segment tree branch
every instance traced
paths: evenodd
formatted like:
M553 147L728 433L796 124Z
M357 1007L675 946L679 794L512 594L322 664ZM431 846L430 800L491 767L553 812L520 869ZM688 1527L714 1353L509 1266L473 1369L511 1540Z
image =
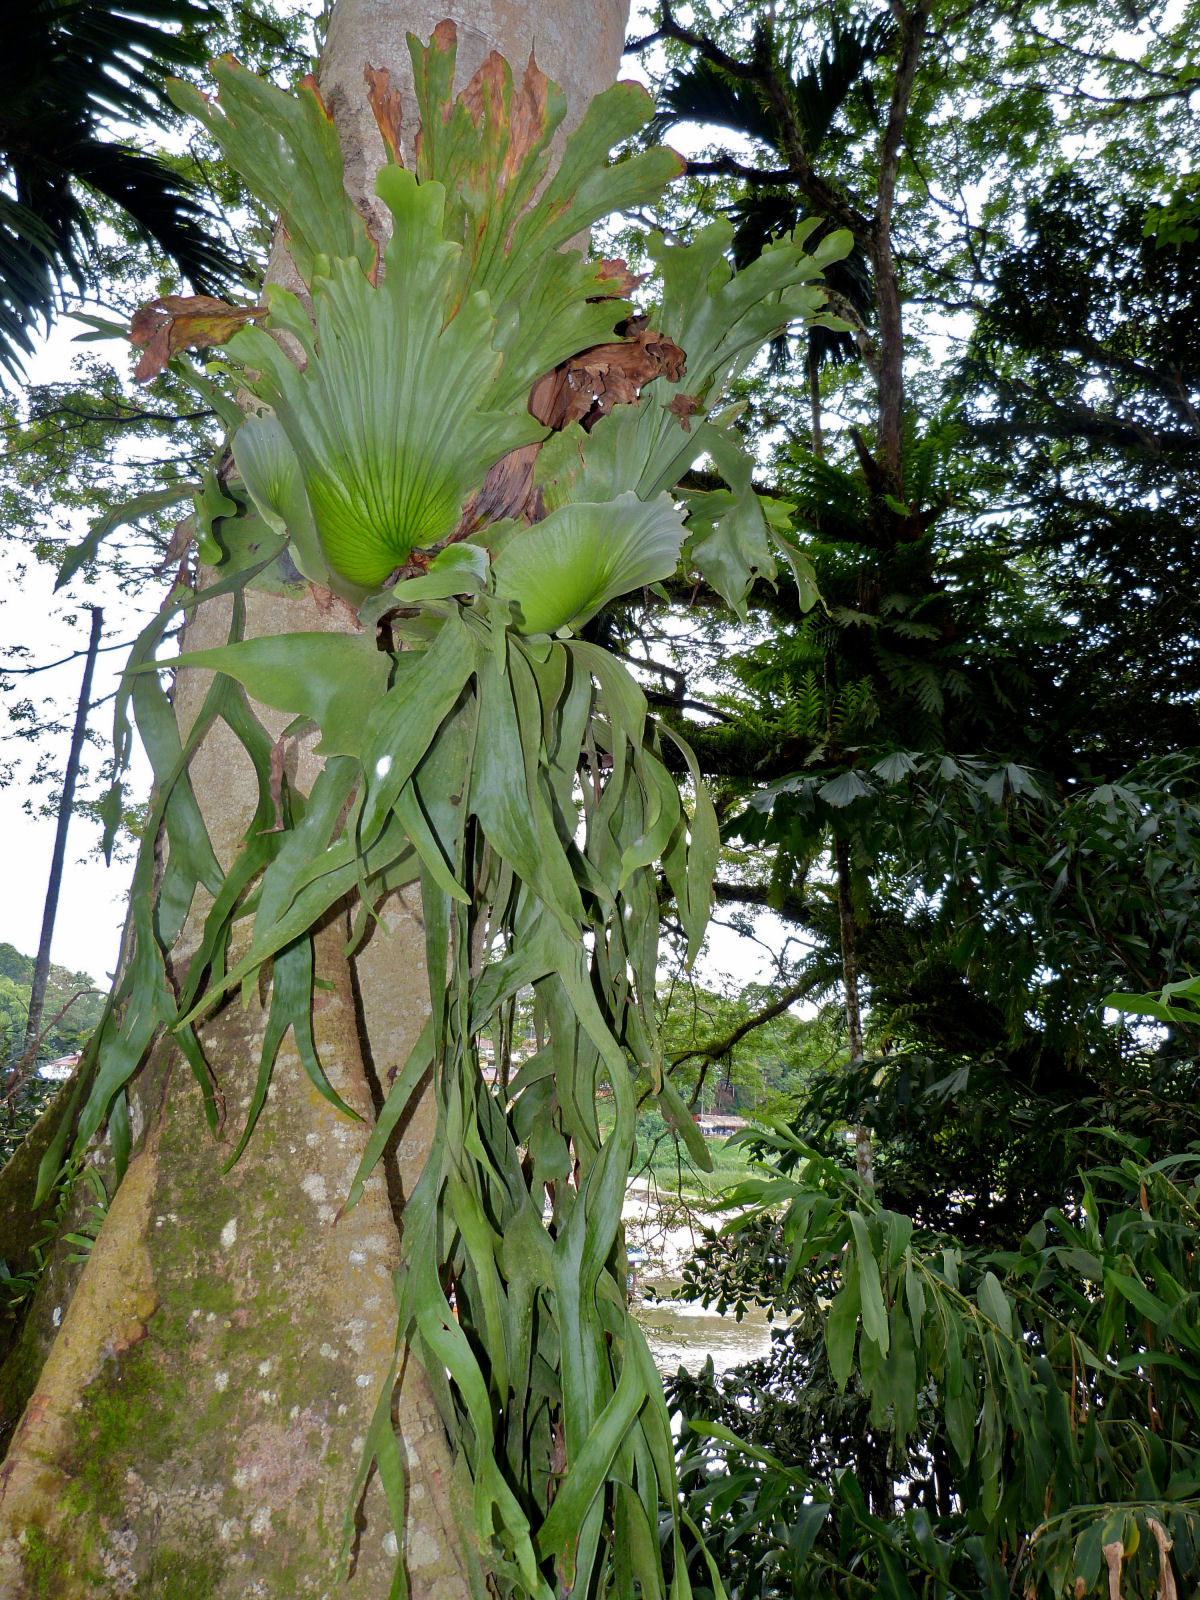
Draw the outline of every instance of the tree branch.
M709 1063L722 1059L748 1034L783 1013L796 1001L804 997L811 987L811 979L805 980L789 987L769 1005L736 1027L728 1035L707 1044L682 1053L672 1058L671 1071L690 1060L702 1060Z
M814 921L812 909L804 897L790 890L781 893L771 886L764 884L742 884L725 881L714 881L712 891L715 899L723 903L736 903L759 906L774 911L779 915L801 926L812 926Z
M739 81L756 85L766 96L780 131L780 144L790 163L783 173L764 175L754 168L728 173L751 182L793 183L823 216L850 230L861 247L869 247L872 222L852 205L846 196L814 171L803 138L787 83L773 67L765 69L743 62L726 52L711 39L677 23L669 0L661 0L661 26L654 39L671 39L693 49L702 58ZM689 164L689 170L698 172L709 163Z

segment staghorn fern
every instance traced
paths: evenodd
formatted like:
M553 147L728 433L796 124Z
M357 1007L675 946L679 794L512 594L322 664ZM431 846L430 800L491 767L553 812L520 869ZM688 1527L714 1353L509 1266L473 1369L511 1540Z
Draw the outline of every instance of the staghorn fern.
M533 416L528 388L603 341L610 361L643 361L650 344L613 331L626 315L605 267L559 246L613 206L655 194L680 163L661 149L609 168L607 151L648 116L647 96L629 84L602 94L567 141L558 173L541 186L562 98L529 66L541 113L517 145L509 68L493 57L453 105L454 28L443 23L427 48L410 39L424 128L416 172L386 166L377 186L397 225L382 257L345 195L333 125L311 84L294 99L223 62L216 103L179 91L259 197L280 210L306 296L272 289L266 309L157 303L150 361L173 360L230 423L234 472L212 472L196 500L195 528L216 568L197 596L181 585L139 641L116 708L123 753L131 695L158 780L134 890L134 953L91 1051L74 1128L78 1145L107 1118L119 1156L130 1146L124 1088L158 1029L170 1029L212 1109L212 1084L196 1028L228 992L270 982L265 1045L239 1151L265 1100L279 1043L290 1025L314 1087L332 1096L312 1040L313 930L335 905L354 904L358 939L388 891L419 883L427 936L431 1015L383 1107L345 1204L353 1205L426 1072L433 1071L439 1123L424 1171L405 1208L398 1333L425 1365L470 1490L475 1540L496 1593L549 1600L560 1585L589 1592L689 1593L669 1420L655 1366L627 1309L620 1209L632 1154L635 1097L651 1095L703 1166L709 1157L665 1068L654 1022L660 875L670 887L693 956L703 937L719 842L714 809L689 749L648 717L645 695L615 657L572 635L600 607L690 561L741 609L755 575L775 577L774 540L750 485L751 462L719 409L729 379L782 327L821 316L820 272L850 240L782 241L741 274L728 264L729 228L711 227L688 246L657 246L663 298L649 313L661 353L621 398L557 429ZM260 806L243 851L223 873L187 780L187 755L218 719L240 739L260 776ZM155 673L154 651L177 611L228 593L234 598L229 644L181 658L216 675L183 749ZM296 571L358 603L363 633L242 637L247 586L294 587ZM306 796L271 781L271 742L244 695L317 724L326 765ZM497 1098L481 1079L476 1045L531 985L544 1046ZM380 1397L358 1484L377 1466L399 1530L406 1496L388 1385ZM228 350L229 382L255 397L248 416L180 354L193 333ZM178 997L167 983L165 963L200 885L212 900ZM705 452L729 488L675 502L671 490ZM690 813L664 760L669 740L691 774ZM613 1090L616 1125L602 1138L593 1109L602 1082ZM167 834L167 873L155 902L154 841ZM42 1168L47 1186L63 1157L70 1122ZM399 143L382 93L376 111L393 151ZM516 471L525 450L538 456L527 481Z

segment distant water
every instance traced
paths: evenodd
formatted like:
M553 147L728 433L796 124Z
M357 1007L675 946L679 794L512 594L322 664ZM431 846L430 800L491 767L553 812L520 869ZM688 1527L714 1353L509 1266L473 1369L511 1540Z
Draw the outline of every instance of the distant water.
M697 1303L638 1297L632 1307L660 1372L673 1373L681 1364L690 1372L698 1372L710 1356L718 1373L768 1354L772 1330L763 1310L749 1310L739 1323L732 1314L722 1315ZM664 1297L678 1284L655 1278L652 1285Z
M701 1214L691 1223L669 1196L665 1208L643 1183L629 1189L623 1212L627 1244L634 1257L634 1311L660 1372L673 1372L681 1365L697 1373L710 1355L717 1372L763 1357L770 1349L771 1327L763 1310L748 1311L739 1323L731 1313L723 1316L694 1302L676 1302L666 1298L680 1285L682 1266L700 1242L699 1231L710 1219ZM710 1224L719 1226L720 1218L712 1218Z

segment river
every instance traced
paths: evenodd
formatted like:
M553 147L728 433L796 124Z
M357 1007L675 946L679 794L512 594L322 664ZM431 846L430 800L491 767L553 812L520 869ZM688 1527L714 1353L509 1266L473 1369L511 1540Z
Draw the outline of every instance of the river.
M680 1286L682 1265L699 1243L699 1226L670 1211L668 1221L657 1197L643 1184L629 1188L623 1212L627 1243L631 1256L634 1311L658 1367L664 1373L674 1372L681 1364L691 1372L699 1371L710 1356L717 1373L766 1355L770 1347L771 1327L763 1310L747 1310L740 1322L732 1315L722 1315L697 1303L669 1300L670 1293Z

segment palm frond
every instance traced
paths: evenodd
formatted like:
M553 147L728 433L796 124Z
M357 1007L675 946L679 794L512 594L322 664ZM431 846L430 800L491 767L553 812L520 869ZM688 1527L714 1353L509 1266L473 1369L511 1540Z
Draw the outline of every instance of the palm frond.
M32 331L39 322L48 321L53 308L55 276L52 266L56 253L53 235L37 214L0 189L0 365L13 376L17 376L21 357L32 354L35 348Z
M212 293L228 284L231 277L229 256L207 230L207 217L193 186L180 179L167 163L155 157L117 145L96 142L77 151L73 171L80 182L119 205L140 235L173 260L199 293Z
M95 233L82 195L86 189L125 210L137 233L167 255L198 290L218 287L236 276L237 264L207 232L201 194L165 162L105 135L113 119L140 124L165 121L173 114L162 89L171 71L204 61L204 29L220 19L219 10L204 0L0 0L5 47L0 69L0 269L0 366L14 374L33 347L31 330L51 318L64 278L84 285Z
M895 28L888 17L878 17L842 26L836 17L831 19L830 37L820 56L798 75L790 71L793 104L807 155L815 157L826 139L837 113L855 90L869 88L868 68L888 46Z
M672 77L660 96L660 109L650 125L657 138L680 121L726 128L759 141L787 161L789 157L787 134L765 88L770 79L782 80L788 88L805 155L815 160L840 110L855 93L870 97L870 66L890 43L895 29L889 19L876 17L845 24L831 18L829 37L820 55L804 63L780 54L774 30L768 24L757 27L750 51L750 65L758 70L758 80L742 78L705 59L696 59ZM752 187L730 208L735 227L733 260L740 268L758 257L768 242L791 233L804 214L798 190L780 187ZM875 304L870 262L858 248L849 257L827 269L827 282L867 321ZM816 327L808 333L808 345L819 365L827 361L840 365L858 354L853 335ZM781 371L790 353L786 334L771 343L771 369Z
M680 122L693 122L726 128L757 139L772 148L778 146L778 126L763 94L746 80L732 76L710 61L697 59L674 75L663 90L658 111L647 128L656 139Z

